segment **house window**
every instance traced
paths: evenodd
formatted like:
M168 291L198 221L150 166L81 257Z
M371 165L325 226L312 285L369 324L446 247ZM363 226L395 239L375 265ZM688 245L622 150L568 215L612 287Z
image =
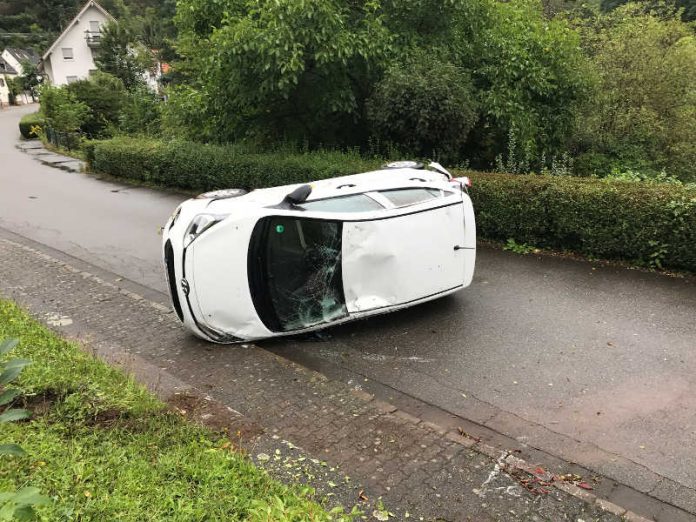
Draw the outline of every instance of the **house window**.
M91 21L89 22L90 32L96 33L100 32L100 22L98 21Z
M5 84L4 79L0 78L0 87L5 87Z
M62 52L64 60L72 60L74 57L72 48L62 48Z
M76 76L67 76L66 79L68 84L70 84L78 81L78 77Z

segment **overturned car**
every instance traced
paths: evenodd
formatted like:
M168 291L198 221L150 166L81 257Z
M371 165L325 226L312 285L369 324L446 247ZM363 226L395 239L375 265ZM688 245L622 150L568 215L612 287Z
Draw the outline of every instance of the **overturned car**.
M163 229L164 262L173 306L181 322L197 336L217 343L229 343L301 333L422 303L454 292L469 285L473 277L476 251L476 234L473 207L467 192L468 178L453 178L441 165L432 162L427 168L412 162L396 162L377 171L323 180L307 185L293 185L250 191L234 189L205 193L180 205Z

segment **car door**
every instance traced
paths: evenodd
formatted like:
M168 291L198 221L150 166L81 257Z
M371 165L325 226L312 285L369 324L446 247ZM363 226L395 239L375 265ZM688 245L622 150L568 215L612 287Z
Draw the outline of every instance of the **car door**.
M382 196L386 197L397 207L387 212L382 219L346 221L343 226L343 284L347 311L352 314L402 305L451 291L463 285L465 263L463 252L460 248L464 240L464 210L460 194L431 191L425 202L411 204L412 199L425 196L413 191L426 189L408 189L410 194L403 190L380 192Z
M273 332L299 331L323 324L339 321L348 317L342 285L343 280L341 269L343 216L359 215L366 216L385 211L382 205L364 194L353 194L345 196L327 198L304 202L281 214L264 217L257 223L250 242L249 259L250 288L256 311L264 325Z

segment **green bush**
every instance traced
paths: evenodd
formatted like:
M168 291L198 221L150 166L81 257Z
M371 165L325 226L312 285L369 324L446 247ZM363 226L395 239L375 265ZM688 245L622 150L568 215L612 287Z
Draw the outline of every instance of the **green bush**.
M45 117L47 125L57 132L64 133L69 133L78 132L83 124L90 117L90 109L85 103L78 101L73 93L64 88L44 85L41 90L41 111Z
M86 148L86 154L91 170L129 179L190 190L204 191L222 188L236 187L250 189L271 186L304 182L365 171L379 166L380 162L364 160L359 154L327 151L315 152L252 153L239 146L204 145L185 141L168 141L123 137L110 140L91 142Z
M456 161L461 155L461 150L471 129L477 120L477 105L471 79L467 73L449 63L425 56L420 56L405 66L396 66L390 69L382 81L377 84L375 92L368 103L368 117L376 138L384 142L393 143L421 157L429 157L447 161Z
M554 176L494 174L473 173L474 186L471 192L477 214L477 225L481 237L505 241L512 239L518 243L578 252L604 258L622 259L647 266L679 268L696 271L696 189L669 183L649 183ZM92 142L86 148L87 159L93 171L155 184L199 191L237 187L249 189L303 182L368 171L379 166L382 161L365 159L354 153L329 152L299 152L253 153L239 146L219 146L129 138L118 138L113 140Z
M122 132L132 135L159 135L161 130L161 102L158 96L145 87L136 88L127 94L122 105L119 121L119 127Z
M592 159L607 157L612 161L612 166L655 174L664 170L686 182L696 180L693 164L696 156L696 43L692 27L680 21L677 13L646 11L644 5L631 2L607 14L583 17L578 21L586 50L592 58L594 73L598 80L597 90L584 107L578 122L575 148L597 154ZM592 162L580 161L581 169L592 170Z
M514 239L518 243L578 252L595 257L621 259L648 266L678 268L696 271L696 189L675 184L641 183L637 182L528 175L484 174L471 174L474 183L472 195L477 214L477 227L482 237L498 240Z
M69 84L65 88L75 99L88 107L89 111L80 126L80 131L90 138L108 137L112 135L112 128L119 123L120 112L126 98L125 89L119 79L105 73L97 72L89 79L82 80Z
M42 127L44 126L44 119L42 115L38 112L35 113L27 114L22 117L19 123L19 129L21 134L23 138L28 139L35 139L39 137L33 132L32 133L32 128L37 126Z

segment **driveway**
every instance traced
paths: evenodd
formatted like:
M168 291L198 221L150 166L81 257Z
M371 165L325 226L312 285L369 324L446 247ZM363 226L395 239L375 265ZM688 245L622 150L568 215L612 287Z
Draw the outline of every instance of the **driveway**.
M413 409L440 417L488 438L508 437L525 448L576 463L630 486L630 491L642 491L696 514L696 284L693 280L546 256L521 256L489 248L480 248L474 285L455 295L411 309L330 330L330 337L321 343L292 340L261 344L267 349ZM0 111L0 226L161 292L166 288L160 265L158 228L182 199L180 195L121 185L45 166L15 148L18 116L31 108Z

